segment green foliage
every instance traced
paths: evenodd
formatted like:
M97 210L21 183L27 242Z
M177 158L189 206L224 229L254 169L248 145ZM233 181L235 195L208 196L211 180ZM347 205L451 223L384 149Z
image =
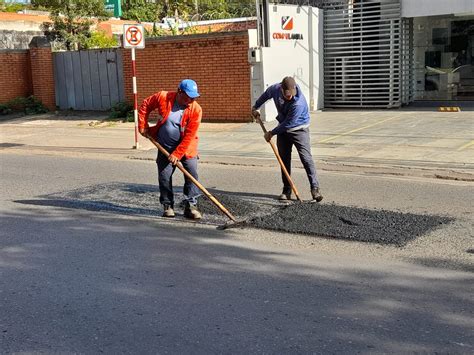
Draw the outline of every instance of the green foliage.
M26 115L39 114L48 112L48 110L42 103L42 102L33 96L27 97L18 97L10 101L5 104L0 104L0 114L5 115L14 112L22 112L26 114Z
M122 0L122 18L139 22L161 22L163 18L170 17L176 17L182 20L187 21L192 18L209 19L217 19L255 16L255 0L153 0ZM84 0L80 1L68 0L32 0L30 5L34 8L45 8L52 9L57 8L59 3L63 7L65 2L73 4L81 2L87 5L96 6L98 1L94 0ZM5 0L0 0L0 4ZM104 3L104 1L99 2Z
M150 30L149 31L146 27L145 30L145 37L158 37L168 35L170 33L160 27L156 26L155 22L154 24L153 22L153 28Z
M123 19L128 19L143 22L161 22L163 18L171 17L178 18L184 21L199 19L218 19L255 16L255 0L165 0L161 1L139 0L122 0Z
M37 8L49 8L54 5L54 1L48 0L31 0L31 3L32 7Z
M232 17L255 17L256 15L256 5L254 0L243 0L239 1L233 1L229 2L228 6L228 10Z
M119 119L119 118L123 119L123 121L133 122L134 120L133 110L133 106L130 104L126 102L117 102L111 109L111 111L109 115L109 118L114 119Z
M19 3L5 3L5 1L0 1L0 11L15 13L29 7L25 4Z
M229 18L233 17L229 12L228 5L226 1L218 0L201 0L199 3L199 12L203 19L216 19Z
M197 27L193 26L188 26L180 29L178 23L168 23L169 27L168 29L164 29L159 27L154 24L152 30L145 29L145 35L147 38L152 37L168 36L187 35L195 34L199 33Z
M122 19L126 19L135 21L140 22L160 22L163 12L164 4L163 6L162 1L150 2L143 0L126 0L122 2Z
M79 48L86 40L92 36L90 26L96 22L95 18L99 21L103 20L109 15L105 9L103 0L51 0L47 2L51 13L50 16L52 23L48 22L43 23L42 29L50 41L54 41L64 45L66 50L74 50Z
M201 18L210 20L219 19L231 18L246 17L251 17L256 15L256 11L255 0L232 0L228 1L222 0L198 0L198 12Z
M0 104L0 115L6 115L12 113L12 109L7 105L9 104Z
M82 49L105 48L110 48L120 46L116 38L108 36L104 31L94 31L96 32L91 32L91 36L83 40L80 45Z

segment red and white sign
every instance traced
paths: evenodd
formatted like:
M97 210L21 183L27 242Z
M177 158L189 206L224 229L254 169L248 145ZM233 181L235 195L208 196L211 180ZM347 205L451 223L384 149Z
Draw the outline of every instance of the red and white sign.
M295 42L298 42L306 40L308 36L308 12L299 6L291 5L276 5L274 6L268 6L267 14L268 18L268 27L270 34L270 47L283 45L289 49L294 48Z
M137 24L133 24L131 25L124 25L123 30L123 47L131 49L132 77L132 84L134 100L134 110L135 132L135 143L133 147L135 149L139 149L138 136L138 97L137 88L136 67L135 58L136 60L135 49L137 48L141 49L145 48L144 31L143 25Z
M290 31L293 30L293 17L291 16L282 16L281 20L282 26L280 27L284 30Z
M123 48L145 48L144 29L143 25L139 24L134 24L132 25L124 25L123 30Z

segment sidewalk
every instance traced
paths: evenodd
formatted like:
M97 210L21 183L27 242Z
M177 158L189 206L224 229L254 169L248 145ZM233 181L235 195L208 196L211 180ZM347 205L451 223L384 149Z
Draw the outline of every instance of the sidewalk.
M400 175L413 175L474 181L474 122L472 112L447 113L393 110L387 111L334 111L312 113L311 130L312 148L318 169L329 170L358 171ZM140 136L138 150L131 149L134 143L134 123L99 122L107 116L91 116L83 115L63 117L52 113L33 117L29 116L7 121L0 121L0 148L5 152L26 152L30 154L38 153L139 159L155 159L156 147ZM272 166L276 164L272 150L264 140L260 125L253 123L202 123L200 130L200 155L203 162L227 164ZM296 167L300 166L296 151L294 157ZM266 123L268 129L274 128L275 123Z

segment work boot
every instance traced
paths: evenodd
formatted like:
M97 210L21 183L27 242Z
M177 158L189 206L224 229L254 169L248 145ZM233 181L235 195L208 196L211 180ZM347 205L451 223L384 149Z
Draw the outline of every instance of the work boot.
M319 188L313 188L312 190L311 188L311 194L314 201L318 202L322 201L323 197L320 192Z
M191 205L193 204L186 203L186 205L184 211L184 216L187 218L191 219L198 220L202 218L202 216L196 205Z
M281 195L279 195L278 200L283 201L290 200L291 198L291 189L289 190L285 188L284 188Z
M171 205L166 204L162 206L164 211L163 213L163 217L171 218L175 217L175 214L173 209Z

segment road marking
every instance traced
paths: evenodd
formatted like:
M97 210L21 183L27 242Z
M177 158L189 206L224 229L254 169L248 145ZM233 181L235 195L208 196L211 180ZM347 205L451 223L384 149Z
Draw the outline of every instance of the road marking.
M318 141L317 143L325 143L332 140L348 135L352 133L360 131L367 128L373 127L375 126L394 119L397 118L401 117L399 116L395 116L388 118L378 122L368 125L362 127L346 132Z
M474 140L472 140L472 141L466 144L465 144L457 149L457 151L460 151L465 149L473 145L474 145Z
M439 106L438 111L443 112L461 112L461 111L460 107L440 107Z

